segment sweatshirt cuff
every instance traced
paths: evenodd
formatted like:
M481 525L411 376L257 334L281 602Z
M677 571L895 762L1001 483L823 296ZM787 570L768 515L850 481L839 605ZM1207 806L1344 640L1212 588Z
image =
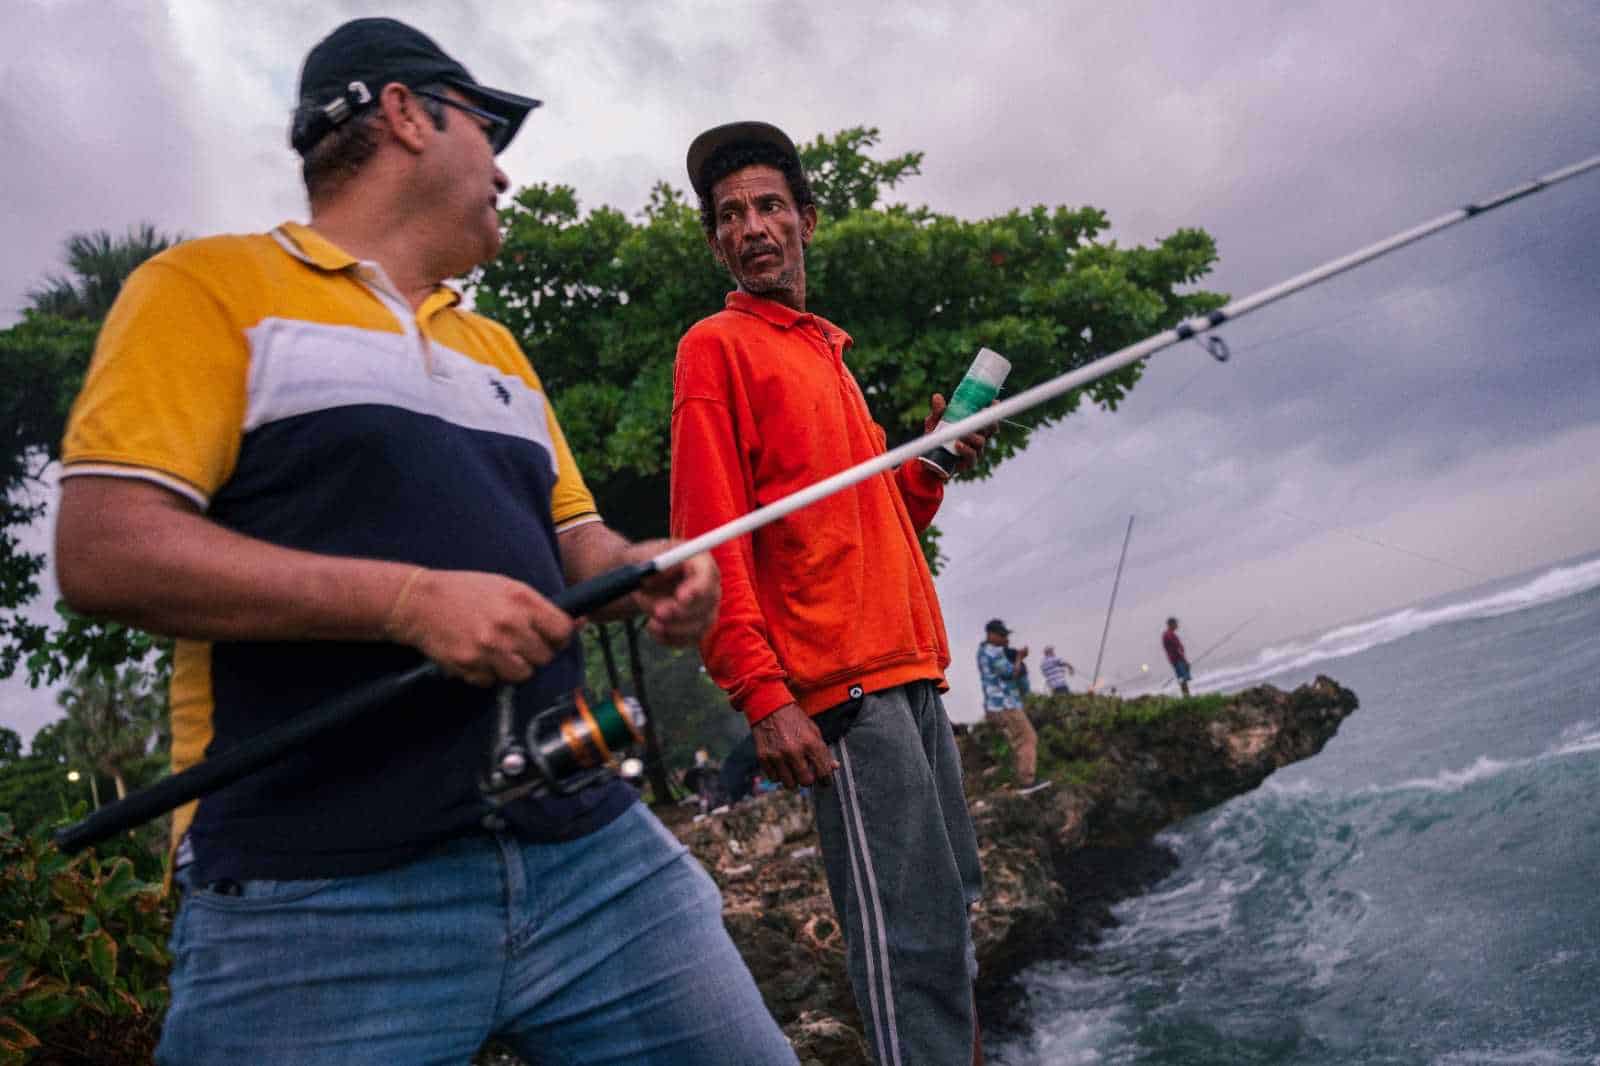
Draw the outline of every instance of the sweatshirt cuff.
M941 499L948 479L941 476L932 465L919 459L911 459L901 466L909 488L921 495L935 499Z
M743 702L741 709L749 724L753 726L782 707L797 702L784 683L774 681L759 685Z

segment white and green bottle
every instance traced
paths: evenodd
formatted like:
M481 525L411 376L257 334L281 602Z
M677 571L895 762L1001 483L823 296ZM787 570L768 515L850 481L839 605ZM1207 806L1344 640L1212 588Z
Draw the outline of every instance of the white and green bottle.
M941 418L941 425L958 422L980 412L994 401L1011 368L1010 362L998 353L984 346L978 353L958 387L950 398ZM952 442L941 446L919 458L936 467L946 476L953 474L961 459Z

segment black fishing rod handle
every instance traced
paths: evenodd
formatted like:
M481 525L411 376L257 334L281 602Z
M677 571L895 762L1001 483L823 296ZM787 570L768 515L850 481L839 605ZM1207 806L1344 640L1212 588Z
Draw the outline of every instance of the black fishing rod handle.
M554 597L552 602L570 616L575 617L587 614L639 588L644 580L657 571L653 560L648 562L627 564L569 587Z
M104 807L82 821L57 832L53 840L63 852L71 853L102 841L229 784L280 759L312 737L342 725L387 702L421 682L444 676L440 667L432 662L425 662L401 674L393 675L349 692L327 704L244 741L236 747Z

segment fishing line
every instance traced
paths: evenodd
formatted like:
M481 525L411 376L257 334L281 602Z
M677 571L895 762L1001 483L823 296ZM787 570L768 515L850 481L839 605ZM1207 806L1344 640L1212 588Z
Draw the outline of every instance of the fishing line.
M1355 319L1370 317L1373 307L1402 307L1450 287L1460 279L1482 273L1513 260L1529 257L1533 251L1554 241L1560 234L1531 240L1515 249L1446 274L1422 287L1371 299L1345 314L1248 343L1232 351L1233 356L1244 355L1300 337L1326 331ZM1010 534L1044 505L1058 498L1070 484L1097 466L1098 460L1111 444L1099 444L1079 467L1058 481L1025 512L994 530L994 535L985 537L975 553L954 558L946 556L948 563L966 565L982 562L1010 545ZM1184 394L1209 368L1203 364L1158 403L1170 404ZM1524 310L1549 311L1566 305L1566 301L1518 304ZM1435 339L1447 339L1476 331L1476 324L1464 323L1459 329L1444 335L1435 334ZM1005 419L1005 423L1032 433L1055 426L1029 426ZM1581 223L1600 218L1600 211L1578 217L1576 222ZM1561 277L1566 280L1582 276L1582 270ZM953 586L958 590L973 582L965 582ZM1029 549L1043 546L1044 542L1027 545ZM1159 515L1163 511L1146 512Z
M1014 531L1033 528L1024 522L1060 496L1071 483L1098 466L1098 458L1112 445L1104 443L1099 445L1079 467L1056 482L1025 511L1004 524L996 527L975 551L954 557L946 556L947 563L965 568L980 565L1014 544ZM1479 580L1487 579L1467 568L1399 546L1353 533L1344 527L1284 511L1289 517L1378 546L1384 547L1450 568ZM1458 277L1488 269L1492 263L1464 271L1422 289L1378 301L1398 304L1421 299ZM1455 330L1434 333L1432 339L1436 344L1477 332L1477 323L1463 322ZM1163 399L1168 404L1180 396L1210 368L1201 366ZM1020 562L1031 552L1051 545L1053 539L1048 534L1044 539L1031 541L1023 545L1020 554L1013 553L1012 562ZM1555 302L1525 302L1518 305L1521 309L1541 313L1567 306L1569 301L1559 300ZM954 594L970 587L982 576L985 580L994 575L975 572L965 581L948 582L942 587ZM1291 338L1331 328L1344 322L1342 318L1283 334L1279 338ZM1121 510L1132 491L1139 491L1136 485L1131 491L1099 502L1107 510ZM1158 517L1182 509L1182 503L1160 508L1144 508L1139 512ZM1150 462L1124 458L1118 466L1153 471ZM1237 355L1254 352L1275 342L1268 340L1249 344L1239 349ZM1179 479L1198 489L1209 491L1186 473L1179 473ZM1584 273L1578 270L1569 276L1576 279Z
M1422 288L1376 297L1337 317L1251 342L1239 348L1235 354L1244 354L1305 335L1316 333L1353 320L1368 317L1371 307L1400 306L1447 287L1460 279L1478 274L1511 261L1530 257L1533 251L1551 243L1561 236L1567 236L1565 232L1530 240L1514 249L1502 253L1488 260L1478 261L1440 277ZM1590 222L1600 217L1600 210L1580 216L1564 228L1569 231L1575 224ZM1574 272L1573 277L1577 277L1582 272Z
M1295 514L1277 505L1269 508L1290 518L1316 525L1330 532L1342 533L1364 543L1380 547L1454 570L1478 581L1489 580L1482 575L1447 561L1359 534L1345 527L1325 525L1319 521Z

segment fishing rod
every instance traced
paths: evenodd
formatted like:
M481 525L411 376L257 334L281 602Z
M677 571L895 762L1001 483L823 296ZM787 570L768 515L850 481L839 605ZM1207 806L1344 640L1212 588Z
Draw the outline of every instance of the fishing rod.
M1183 341L1199 337L1226 323L1434 234L1453 225L1600 167L1599 154L1389 237L1203 315L1193 317L1172 328L1000 401L972 416L940 426L933 431L679 545L652 560L637 565L642 577L675 566L695 555L726 543L843 489L1078 388ZM1219 362L1228 358L1226 346L1219 343L1207 349Z
M939 425L935 430L676 546L651 559L629 564L565 589L550 600L570 616L584 615L639 588L645 580L831 495L1092 382L1186 340L1200 338L1217 327L1483 213L1521 199L1600 167L1599 154L1406 230L1224 306L988 406L975 415ZM239 746L103 808L85 820L56 834L56 843L66 852L86 847L226 785L277 760L317 735L352 721L420 683L445 677L441 667L428 661L398 675L373 682L243 742ZM584 723L595 741L626 736L625 726L637 727L637 715L619 705L618 712L597 724L593 715ZM1206 348L1220 362L1229 357L1226 345L1217 337L1207 337ZM527 762L524 752L496 750L507 763ZM490 772L504 772L505 762Z
M1135 515L1131 514L1129 520L1116 571L1102 637L1090 681L1089 691L1092 695L1098 688L1100 683L1100 669L1113 615L1119 586L1134 523Z

